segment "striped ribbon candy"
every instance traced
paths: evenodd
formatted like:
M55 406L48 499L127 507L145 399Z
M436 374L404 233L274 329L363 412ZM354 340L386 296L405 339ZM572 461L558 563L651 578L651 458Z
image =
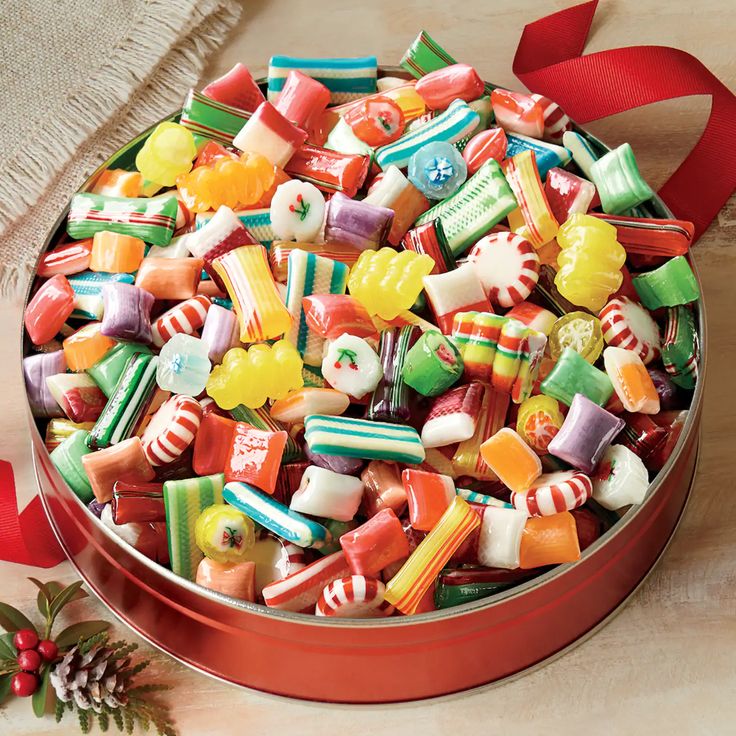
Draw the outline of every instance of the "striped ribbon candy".
M567 471L541 475L527 492L512 492L510 502L517 510L526 512L531 516L547 516L566 511L570 511L583 505L592 495L592 481L588 476L578 471Z
M172 462L182 454L193 442L202 418L202 409L198 401L192 397L181 395L175 395L165 402L159 409L153 417L143 433L142 440L144 452L152 466L166 465Z
M361 575L354 575L337 579L325 586L317 603L315 612L317 616L345 618L376 618L389 616L394 611L394 607L384 600L385 586L381 581Z

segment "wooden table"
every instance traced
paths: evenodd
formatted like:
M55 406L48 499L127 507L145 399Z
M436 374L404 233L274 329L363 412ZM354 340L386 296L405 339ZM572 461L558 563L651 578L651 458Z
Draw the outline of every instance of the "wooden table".
M703 281L709 320L710 344L700 467L693 495L680 529L660 565L622 613L598 634L559 660L510 684L442 701L395 707L328 707L274 698L233 688L192 671L144 645L143 652L154 659L153 676L175 685L171 696L182 736L229 736L233 733L318 735L344 732L433 736L446 733L577 734L723 734L736 732L736 671L733 664L736 644L736 504L733 490L735 406L733 391L736 342L733 281L736 274L736 203L732 200L697 246L697 261ZM484 78L518 88L510 66L522 25L568 4L568 0L520 0L509 9L481 0L454 3L431 0L356 2L352 0L251 0L245 2L241 23L228 42L211 60L206 78L214 78L241 60L256 74L265 72L269 55L276 52L305 56L377 54L383 63L396 63L421 27L428 30L459 59L476 66ZM703 0L696 6L683 0L615 0L600 7L587 51L641 43L669 45L691 51L727 84L734 85L733 30L736 26L736 4ZM630 141L649 183L659 186L682 159L701 132L709 106L704 97L658 104L591 125L590 130L612 145ZM67 563L50 572L0 563L0 598L29 611L34 609L35 591L26 575L71 582L75 577ZM36 721L27 702L15 701L0 711L0 732L18 736L69 733L49 719ZM73 612L74 617L111 618L97 601L84 601ZM18 307L2 308L0 330L13 334ZM22 417L11 417L13 431L23 431ZM136 640L127 630L117 626L118 634ZM24 494L32 487L22 473Z

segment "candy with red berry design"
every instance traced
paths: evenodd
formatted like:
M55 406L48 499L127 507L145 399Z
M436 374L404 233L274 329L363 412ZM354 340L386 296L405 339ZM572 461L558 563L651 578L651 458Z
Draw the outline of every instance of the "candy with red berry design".
M333 388L357 399L361 398L374 390L383 376L383 372L380 360L375 351L364 339L345 333L328 344L322 364L322 374Z
M468 261L472 264L491 303L506 308L512 307L526 300L536 285L539 273L539 258L531 244L519 235L507 232L502 232L485 236L473 246L468 255Z
M291 180L279 186L271 202L270 209L271 224L276 238L284 240L293 240L310 242L315 239L321 229L324 215L325 203L324 196L312 183L296 180Z
M348 123L355 135L362 141L373 147L385 145L394 141L403 134L405 124L403 111L397 103L388 97L379 95L373 95L353 105L343 116L343 120Z

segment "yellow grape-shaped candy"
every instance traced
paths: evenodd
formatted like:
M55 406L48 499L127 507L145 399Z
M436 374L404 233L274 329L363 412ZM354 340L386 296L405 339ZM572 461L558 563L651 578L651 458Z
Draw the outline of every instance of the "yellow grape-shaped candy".
M359 300L371 315L376 315L385 320L393 320L403 312L410 309L423 289L423 277L429 274L434 267L434 260L428 255L407 250L399 251L386 247L376 251L366 250L360 256L351 271L348 282L349 293Z
M191 170L193 160L197 153L197 149L193 135L188 129L179 124L170 122L164 122L159 124L147 139L137 155L135 160L136 166L144 179L162 186L174 186L178 176L185 174Z
M227 157L219 158L210 164L198 167L176 179L176 184L183 199L188 208L196 212L204 212L214 210L223 205L236 209L241 209L257 203L274 182L275 169L268 159L258 153L245 152L237 160Z
M255 544L255 530L253 521L241 511L231 506L224 504L215 504L204 509L197 519L195 525L195 540L196 544L205 556L218 562L227 563L239 562L245 559L248 552Z
M616 228L610 224L589 215L577 213L572 215L560 228L557 235L557 241L561 249L557 257L559 270L555 278L555 284L561 295L574 304L585 307L596 313L602 309L611 294L620 288L623 278L621 269L626 259L626 252L616 239Z
M241 404L253 409L263 406L268 399L277 400L284 398L289 392L303 386L302 366L303 362L297 350L290 342L281 339L272 346L265 344L252 345L247 351L242 348L232 348L225 354L222 364L214 368L209 377L206 388L208 395L212 397L219 407L229 410Z

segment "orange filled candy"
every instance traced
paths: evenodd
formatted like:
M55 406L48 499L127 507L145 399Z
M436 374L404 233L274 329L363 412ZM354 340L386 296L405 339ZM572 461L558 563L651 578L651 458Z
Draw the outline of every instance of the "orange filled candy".
M541 461L535 452L528 446L517 432L505 426L497 432L480 446L480 454L485 462L504 484L510 489L518 493L528 490L533 482L542 474L542 468Z
M139 171L132 172L121 169L107 169L100 174L95 183L92 189L92 193L107 196L134 198L140 197L143 186L143 176Z
M75 372L83 371L91 367L116 345L116 341L100 333L101 322L92 322L79 329L63 341L62 345L68 369Z
M572 562L580 558L580 550L575 519L571 512L563 512L547 516L531 517L527 521L521 536L520 555L520 569L530 569L550 565Z
M145 253L145 246L144 241L138 238L109 231L101 231L94 234L93 239L89 269L96 272L119 273L134 273L140 265Z
M223 205L235 210L255 205L273 185L275 178L274 167L268 159L257 153L244 152L237 160L221 156L206 166L198 166L188 173L178 176L176 182L179 193L185 204L191 210L198 213L214 210Z

